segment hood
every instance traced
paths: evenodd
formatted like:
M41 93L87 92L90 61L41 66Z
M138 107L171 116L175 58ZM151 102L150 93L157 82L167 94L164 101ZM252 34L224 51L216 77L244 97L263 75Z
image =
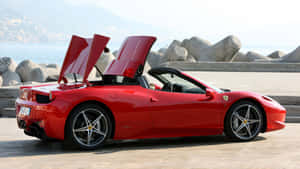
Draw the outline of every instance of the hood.
M156 39L155 37L147 36L131 36L126 39L123 43L122 47L118 50L117 58L113 61L111 63L107 68L103 74L104 75L116 75L125 76L131 78L133 78L142 74L147 56L152 46Z
M62 80L66 81L65 76L68 74L78 74L82 76L83 78L83 82L87 82L87 80L88 76L95 64L99 58L110 38L105 36L97 35L95 34L93 38L84 38L77 36L73 35L67 52L65 57L59 77L58 82L59 84Z

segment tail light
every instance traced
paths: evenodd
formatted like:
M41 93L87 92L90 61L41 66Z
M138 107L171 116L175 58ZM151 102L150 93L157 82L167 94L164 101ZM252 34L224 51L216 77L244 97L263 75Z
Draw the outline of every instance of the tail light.
M51 101L55 99L55 96L50 90L49 95L49 100Z
M19 97L24 100L32 100L32 91L28 88L22 88L24 89L20 89L20 93L19 94L20 96Z

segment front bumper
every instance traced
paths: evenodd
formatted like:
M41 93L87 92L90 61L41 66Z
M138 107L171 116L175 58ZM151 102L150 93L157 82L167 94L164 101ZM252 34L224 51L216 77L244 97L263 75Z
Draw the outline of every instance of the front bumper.
M266 132L271 131L282 129L285 127L286 111L286 109L282 106L281 105L276 103L276 104L265 106L264 106L266 114L267 122Z

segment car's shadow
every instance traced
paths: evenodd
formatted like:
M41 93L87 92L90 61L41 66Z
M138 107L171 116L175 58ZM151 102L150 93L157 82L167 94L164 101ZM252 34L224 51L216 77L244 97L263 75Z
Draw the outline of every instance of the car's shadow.
M7 157L30 156L42 155L57 154L75 153L86 152L91 152L97 154L101 154L112 153L122 151L134 150L149 149L157 149L172 148L183 147L202 146L224 144L245 144L248 142L233 142L229 140L223 136L200 136L198 137L189 137L177 138L155 139L129 140L121 141L110 141L104 146L96 150L91 151L73 150L68 149L64 148L63 143L58 141L47 142L43 142L37 139L29 140L4 141L0 141L0 158ZM258 141L265 140L265 137L258 136L254 141Z

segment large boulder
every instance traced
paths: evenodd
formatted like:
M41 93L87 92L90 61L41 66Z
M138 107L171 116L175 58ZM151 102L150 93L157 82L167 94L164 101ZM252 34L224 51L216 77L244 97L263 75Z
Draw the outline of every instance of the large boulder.
M46 81L47 76L48 76L46 71L45 69L47 68L38 67L33 69L32 69L30 73L29 81L42 82Z
M168 58L164 56L165 55L159 52L151 51L150 51L147 57L147 60L150 66L153 67L158 67L160 64L168 61Z
M199 61L230 61L234 57L241 47L241 43L237 37L233 36L229 36L212 46L207 48L204 48L200 54L197 59Z
M200 58L201 50L201 49L210 47L211 45L211 43L209 41L202 39L198 37L193 37L189 39L184 39L181 44L181 46L187 49L190 55L195 56L199 56Z
M241 52L239 52L232 58L232 62L246 62L263 61L269 61L272 59L268 58L270 57L264 56L258 53L253 51L250 51L245 54Z
M148 72L151 68L150 64L146 61L144 67L143 74L147 74Z
M0 76L0 88L2 86L3 82L2 76Z
M22 82L26 82L31 80L31 71L36 68L38 68L42 67L37 64L29 60L25 60L23 61L17 66L16 71L19 75L21 79Z
M249 60L250 62L253 61L269 61L272 59L268 58L270 57L264 56L258 53L253 51L249 51L246 55L246 56Z
M168 61L185 61L187 58L188 52L184 47L180 46L181 44L182 43L176 40L174 40L169 46L166 52L165 53L165 57L169 58L168 59Z
M11 58L7 57L1 57L0 60L0 74L4 74L3 73L9 70L13 72L14 72L17 66L17 65Z
M96 80L97 78L97 72L96 68L93 68L90 73L88 77L88 80Z
M59 65L57 64L47 64L46 66L47 68L51 68L60 69Z
M241 52L237 52L235 56L233 57L231 61L234 62L249 62L250 61L248 57L246 56L247 55Z
M195 57L198 61L231 61L232 59L237 53L241 47L241 43L239 39L236 37L231 35L225 38L219 42L213 45L212 45L207 41L195 37L189 40L184 40L182 44L181 45L187 48L190 54Z
M281 51L278 50L272 53L267 56L268 57L272 59L276 59L280 58L285 55L285 53Z
M2 81L2 86L8 86L17 85L21 83L21 80L18 74L17 73L10 70L8 70L2 74L3 82Z
M96 63L96 67L102 72L100 73L104 73L104 72L106 68L115 58L115 57L112 53L108 52L103 52L101 56Z
M117 57L118 51L119 50L115 50L112 54L116 57Z
M57 81L59 77L60 72L60 68L58 66L54 66L50 67L46 66L48 67L44 68L46 76L47 76L45 81L49 82L53 81Z
M167 50L167 48L160 48L158 51L158 53L165 54Z
M191 63L193 63L197 62L197 61L194 56L193 56L189 54L187 57L187 60L185 60Z
M300 62L300 45L299 47L290 53L284 56L282 56L280 61L283 62Z

